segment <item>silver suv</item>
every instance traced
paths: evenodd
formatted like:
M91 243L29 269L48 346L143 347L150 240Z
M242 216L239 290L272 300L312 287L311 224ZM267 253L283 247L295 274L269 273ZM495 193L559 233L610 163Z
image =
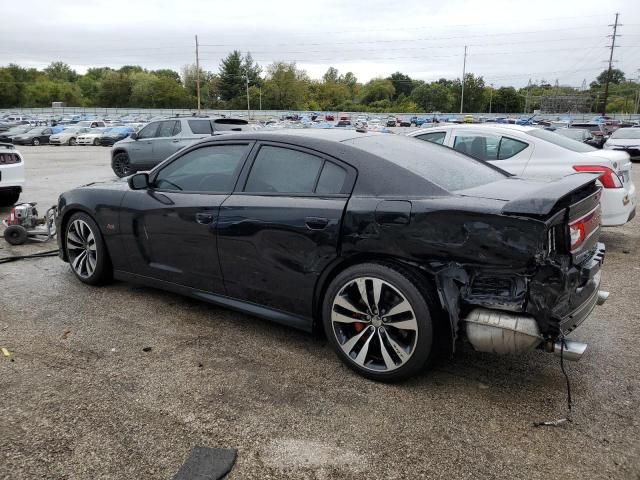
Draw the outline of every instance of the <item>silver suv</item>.
M178 117L150 122L138 132L114 144L111 151L111 163L114 173L119 177L124 177L140 171L150 169L183 148L202 138L230 131L240 131L250 129L246 120L230 118L206 118L189 116L191 117Z

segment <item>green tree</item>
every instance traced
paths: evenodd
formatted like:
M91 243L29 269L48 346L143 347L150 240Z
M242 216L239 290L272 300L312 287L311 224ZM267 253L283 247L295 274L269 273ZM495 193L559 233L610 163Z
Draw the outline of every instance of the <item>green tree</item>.
M78 79L78 74L68 65L62 62L54 62L44 69L44 72L50 80L54 81L65 82L74 82Z
M482 76L477 77L471 73L467 73L465 76L464 101L463 108L462 108L464 112L481 112L485 110L485 107L488 103L488 99L486 96L484 80ZM460 79L456 79L452 84L454 100L454 106L459 107L461 95L461 84Z
M305 71L297 69L295 63L275 62L267 67L266 78L263 85L263 104L265 108L274 109L302 109L307 99L309 79Z
M453 96L451 92L451 87L448 87L442 83L434 82L429 84L423 84L416 87L412 92L410 97L417 105L419 109L428 112L448 112L453 110Z
M158 77L161 77L169 79L179 84L183 84L179 73L173 70L169 69L159 69L157 70L151 71L151 73Z
M333 67L329 67L327 71L323 76L323 81L326 83L336 83L338 82L340 78L339 73L337 69Z
M625 75L622 70L613 68L610 75L610 84L622 84L625 80ZM599 88L605 84L607 79L608 73L608 69L601 72L598 76L595 81L590 84L590 88Z
M235 50L223 59L220 65L218 88L218 92L222 100L229 101L243 94L245 87L245 81L242 69L243 65L243 59L240 51Z
M388 100L390 101L394 98L395 92L395 88L390 80L378 78L370 81L365 85L363 86L362 93L362 103L368 104L384 100Z
M501 87L493 92L492 107L493 112L514 113L518 113L524 111L524 103L522 95L518 93L514 87Z
M117 71L106 72L99 84L97 96L97 104L104 107L124 107L128 106L132 87L130 78L127 74Z
M395 72L387 78L393 84L395 91L393 100L396 100L402 93L406 97L410 95L413 88L413 80L409 76L404 74L400 72Z

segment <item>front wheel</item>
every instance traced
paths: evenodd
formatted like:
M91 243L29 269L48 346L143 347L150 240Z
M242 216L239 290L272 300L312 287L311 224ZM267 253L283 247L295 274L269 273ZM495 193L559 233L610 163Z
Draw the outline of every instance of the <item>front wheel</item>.
M76 144L76 139L74 138L70 138L68 144L69 142L69 146L75 146Z
M90 216L83 212L77 212L71 216L67 224L65 234L65 246L68 259L73 272L79 280L86 284L95 285L104 283L111 278L112 268L105 244L98 226Z
M96 139L94 139L93 144L94 146L98 146L100 145L100 141L97 137Z
M432 319L422 279L405 268L370 263L353 266L342 272L332 281L325 295L323 306L323 320L326 334L335 351L344 363L358 373L368 378L381 381L398 381L416 374L426 366L430 358L433 340Z
M118 153L113 157L112 164L112 168L115 174L120 178L125 177L134 173L131 168L130 163L129 156L125 153Z
M32 141L32 145L35 146L41 145L40 144L40 142L38 138L34 138Z

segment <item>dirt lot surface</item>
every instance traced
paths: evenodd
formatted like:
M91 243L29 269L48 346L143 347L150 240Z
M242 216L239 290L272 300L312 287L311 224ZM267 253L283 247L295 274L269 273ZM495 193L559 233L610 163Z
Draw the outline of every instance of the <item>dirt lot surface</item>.
M566 390L558 358L538 351L516 358L476 353L467 348L417 378L398 385L379 384L360 378L343 366L323 339L176 295L122 283L94 289L77 282L68 265L55 258L0 264L0 346L9 350L11 357L0 356L0 477L10 479L170 479L194 446L238 448L238 458L230 478L461 479L495 478L560 479L640 479L640 225L637 218L625 227L606 229L602 237L608 248L602 280L612 296L570 337L590 344L584 359L567 365L575 403L573 423L559 427L532 427L533 422L565 416ZM91 181L112 178L106 147L45 147L24 147L29 185L21 199L52 205L61 191ZM0 257L56 248L54 244L11 247L0 239ZM640 166L636 166L634 181L640 186Z

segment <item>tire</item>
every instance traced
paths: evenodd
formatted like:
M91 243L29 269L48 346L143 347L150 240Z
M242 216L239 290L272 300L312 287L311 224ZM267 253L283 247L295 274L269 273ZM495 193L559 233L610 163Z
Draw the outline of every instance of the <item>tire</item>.
M21 245L25 243L28 238L28 234L27 230L23 227L19 225L10 225L5 229L4 233L4 237L6 241L12 245Z
M112 279L112 265L102 235L96 222L87 214L83 212L77 212L72 215L65 227L63 243L72 271L81 282L91 285L101 285Z
M11 206L15 204L18 200L20 196L20 191L13 190L5 193L0 193L0 206Z
M100 141L97 137L96 139L94 139L93 144L94 146L98 146L100 145Z
M367 263L351 267L338 274L328 287L323 302L323 322L327 338L338 355L347 366L361 375L377 381L392 382L405 379L416 374L425 368L431 357L433 338L432 312L427 301L430 297L421 279L411 271L402 267L372 263ZM366 300L363 300L361 285L365 288ZM377 290L378 303L374 302ZM393 311L390 318L385 313Z
M35 146L39 146L40 144L40 142L38 138L34 138L32 141L32 145Z
M72 137L73 138L70 138L68 143L70 147L71 146L75 146L76 144L76 139Z
M131 168L129 159L128 154L122 152L115 155L112 160L112 168L114 172L118 177L122 178L135 173Z

